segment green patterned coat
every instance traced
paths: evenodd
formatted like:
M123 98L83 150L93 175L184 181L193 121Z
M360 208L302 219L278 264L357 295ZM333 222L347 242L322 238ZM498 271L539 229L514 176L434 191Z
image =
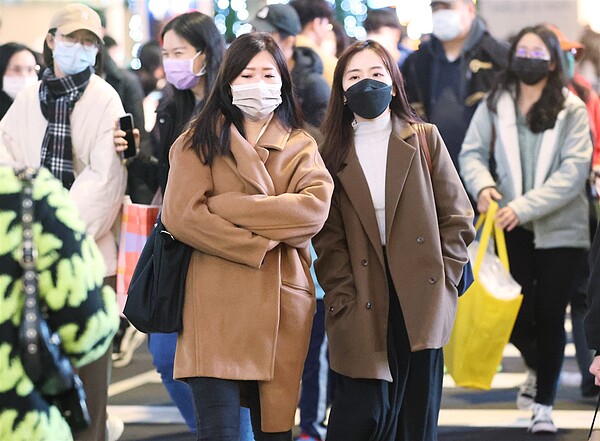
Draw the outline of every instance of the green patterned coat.
M114 291L102 287L105 266L94 240L85 234L85 227L67 191L47 170L41 168L33 188L33 197L35 201L35 221L34 228L35 244L38 251L37 269L39 274L39 288L42 304L46 304L51 327L59 332L64 350L77 367L92 362L105 353L117 328L119 319ZM56 408L49 405L35 389L23 369L18 353L18 330L21 319L24 296L22 292L21 268L18 262L21 253L20 193L23 186L10 167L0 166L0 440L16 441L50 440L54 441L71 440L72 436L69 427Z

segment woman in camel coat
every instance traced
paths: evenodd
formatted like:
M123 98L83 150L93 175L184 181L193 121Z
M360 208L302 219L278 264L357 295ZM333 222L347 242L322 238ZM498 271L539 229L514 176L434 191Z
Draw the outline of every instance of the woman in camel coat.
M184 309L183 330L178 339L174 377L187 380L192 389L197 410L198 439L236 439L239 422L240 393L248 401L256 440L291 440L303 364L307 351L315 305L314 290L309 271L310 261L309 242L325 222L333 189L332 180L323 163L313 139L299 128L301 123L284 58L268 34L249 34L236 39L226 54L213 91L191 130L180 137L171 149L169 174L163 209L163 222L174 236L194 248L187 279Z

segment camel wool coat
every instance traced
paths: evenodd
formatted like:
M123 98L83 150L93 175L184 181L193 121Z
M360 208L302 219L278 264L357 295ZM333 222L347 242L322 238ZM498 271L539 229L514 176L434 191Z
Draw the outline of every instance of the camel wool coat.
M255 147L248 143L232 125L231 132L231 155L216 157L211 166L203 164L191 147L189 132L179 137L170 150L170 168L163 206L162 221L174 237L194 248L187 277L183 316L183 330L178 337L174 373L174 378L207 377L235 380L258 380L262 417L262 431L283 432L293 428L304 361L307 353L315 307L314 285L310 275L310 240L321 228L326 219L333 190L333 182L318 152L316 142L302 130L286 130L274 116ZM269 239L280 243L269 251Z
M318 257L315 264L317 277L325 292L326 326L329 342L330 363L333 370L348 377L392 381L388 360L387 348L389 296L386 262L399 299L412 351L440 348L448 341L455 317L458 295L456 287L461 279L463 266L468 262L467 247L474 237L473 209L436 126L425 124L432 165L431 175L423 146L419 147L416 133L411 124L393 117L393 127L388 148L385 199L386 238L385 257L368 185L355 150L351 149L338 173L330 213L324 227L313 241Z

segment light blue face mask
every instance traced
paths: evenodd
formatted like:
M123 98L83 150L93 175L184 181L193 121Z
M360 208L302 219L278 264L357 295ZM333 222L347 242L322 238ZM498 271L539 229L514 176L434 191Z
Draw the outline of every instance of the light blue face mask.
M55 41L55 46L53 54L54 63L57 63L63 73L67 75L73 75L81 72L91 66L95 65L98 48L96 47L86 48L79 42L69 45L62 41Z

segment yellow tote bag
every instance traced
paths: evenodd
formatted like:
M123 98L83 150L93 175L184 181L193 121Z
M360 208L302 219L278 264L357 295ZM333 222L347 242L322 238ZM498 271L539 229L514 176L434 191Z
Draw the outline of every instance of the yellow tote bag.
M509 266L505 240L503 231L494 225L494 218L499 206L494 201L490 206L487 214L480 215L476 227L478 231L483 226L473 270L474 282L459 300L456 319L449 342L444 348L444 358L447 369L457 386L489 390L493 378L502 359L504 349L510 337L522 300L519 287L509 274ZM510 278L509 282L517 289L516 295L509 299L489 291L502 284L491 280L489 274L498 278ZM504 268L486 272L487 279L482 279L482 265L492 265L492 260L498 260L487 251L492 231L494 232L499 261Z

